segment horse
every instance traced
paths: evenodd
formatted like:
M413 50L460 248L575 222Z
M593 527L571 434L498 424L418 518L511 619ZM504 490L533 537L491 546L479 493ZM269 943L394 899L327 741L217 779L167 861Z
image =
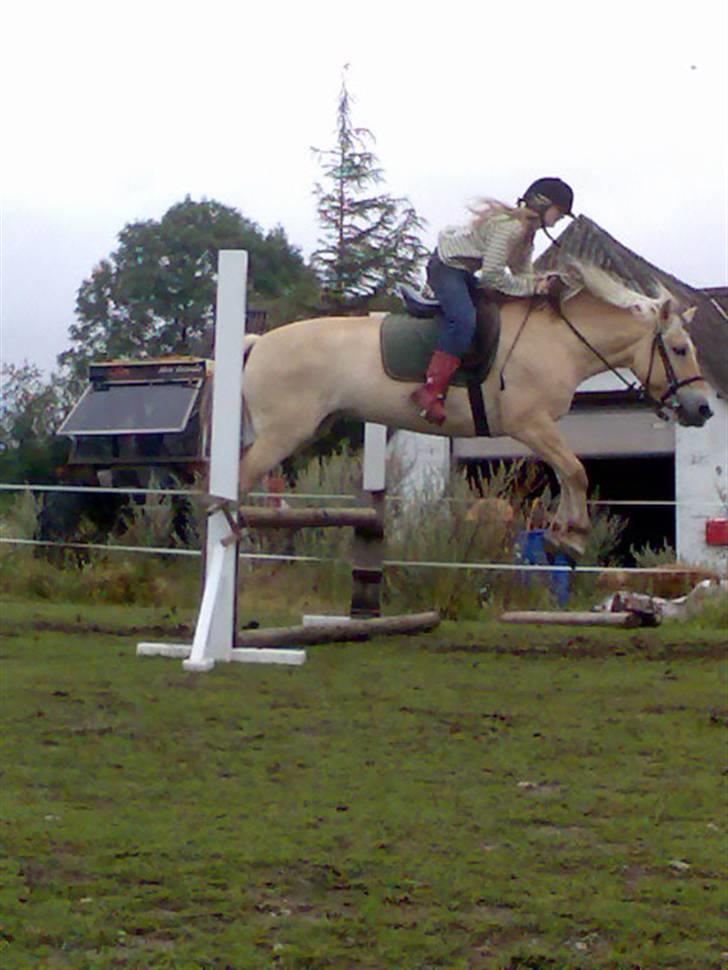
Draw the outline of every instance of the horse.
M501 333L495 360L481 387L492 436L512 436L552 467L560 486L559 504L545 535L549 547L576 562L583 554L590 525L587 504L588 479L583 466L567 444L556 422L569 410L576 389L584 380L607 370L629 368L658 412L688 426L701 427L712 414L706 387L687 328L694 308L683 309L660 283L653 297L630 290L621 280L588 263L572 260L564 277L565 299L553 302L523 298L508 299L501 307ZM446 422L438 428L426 422L409 399L416 384L391 378L383 367L380 348L380 328L384 313L364 316L321 316L288 324L261 335L246 336L243 382L243 444L240 463L240 491L245 496L267 473L309 440L337 413L348 413L367 421L422 433L468 437L477 435L466 388L451 387L446 400Z

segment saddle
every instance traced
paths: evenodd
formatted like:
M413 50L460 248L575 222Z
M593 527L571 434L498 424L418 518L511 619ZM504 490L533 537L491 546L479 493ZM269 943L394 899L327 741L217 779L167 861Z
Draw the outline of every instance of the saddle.
M439 302L425 298L412 287L402 284L395 290L406 306L407 313L389 313L383 320L380 335L381 353L384 370L391 379L411 382L424 380L428 363L438 341L441 320ZM500 334L500 307L489 295L479 291L476 300L476 329L471 346L451 381L452 386L480 385L485 379L496 356Z

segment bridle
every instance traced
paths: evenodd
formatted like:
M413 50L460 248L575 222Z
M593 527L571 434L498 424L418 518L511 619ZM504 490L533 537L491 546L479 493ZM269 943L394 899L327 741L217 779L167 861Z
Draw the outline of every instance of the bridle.
M675 410L680 406L676 396L680 389L703 379L699 374L683 379L678 378L669 356L662 330L657 326L653 334L648 371L644 382L630 382L613 366L605 358L564 314L561 308L559 299L550 302L554 310L579 340L604 364L606 369L616 376L626 387L629 391L635 392L640 400L644 400L650 403L661 420L670 420L666 409ZM658 353L663 365L668 385L666 390L658 400L650 391L650 386L655 360Z
M644 396L654 405L657 415L667 421L668 416L663 412L666 406L673 410L680 406L676 399L678 391L682 388L703 379L699 374L680 380L677 376L669 356L662 331L656 328L653 337L650 356L650 360L646 380L643 386ZM658 402L649 392L649 386L657 350L660 356L668 383L668 387Z

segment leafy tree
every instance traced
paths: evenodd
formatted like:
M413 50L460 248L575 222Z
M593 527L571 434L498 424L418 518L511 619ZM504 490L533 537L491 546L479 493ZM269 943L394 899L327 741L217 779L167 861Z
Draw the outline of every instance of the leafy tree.
M327 308L334 311L361 310L386 294L396 282L412 281L426 252L418 236L424 225L407 199L394 197L388 193L368 194L385 179L375 154L367 147L375 138L368 129L353 126L351 118L351 97L343 80L338 103L335 147L327 150L313 149L322 166L325 184L317 183L314 190L321 233L319 247L312 256L312 264L322 279Z
M26 363L19 367L12 364L3 364L0 373L2 389L0 395L0 480L11 482L27 481L36 482L48 482L54 480L56 468L64 462L68 451L68 443L53 436L68 405L60 383L51 378L47 383L38 367Z
M99 263L78 291L76 309L77 321L69 327L72 347L58 358L61 364L77 377L83 377L89 360L128 356L134 358L172 353L209 353L214 312L218 249L245 248L250 254L248 302L266 308L276 323L276 300L285 300L285 312L295 314L296 303L313 303L317 294L317 280L297 248L292 247L280 225L268 233L234 209L214 201L193 202L189 197L170 208L160 221L148 220L127 224L119 234L119 248Z

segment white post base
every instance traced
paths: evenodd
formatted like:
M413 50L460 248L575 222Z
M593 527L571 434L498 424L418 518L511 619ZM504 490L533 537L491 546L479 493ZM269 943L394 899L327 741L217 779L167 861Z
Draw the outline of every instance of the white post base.
M302 649L235 648L228 659L233 662L290 665L302 665L306 660L306 651Z
M164 643L142 642L137 645L137 656L161 656L169 658L180 659L188 658L191 652L191 645Z
M300 649L234 648L228 657L218 659L224 661L244 663L255 663L289 665L302 665L306 660L306 650ZM142 642L137 645L137 656L160 656L176 659L182 659L184 669L193 672L205 672L211 669L216 664L214 660L208 659L195 663L189 660L192 649L191 644L181 644Z

